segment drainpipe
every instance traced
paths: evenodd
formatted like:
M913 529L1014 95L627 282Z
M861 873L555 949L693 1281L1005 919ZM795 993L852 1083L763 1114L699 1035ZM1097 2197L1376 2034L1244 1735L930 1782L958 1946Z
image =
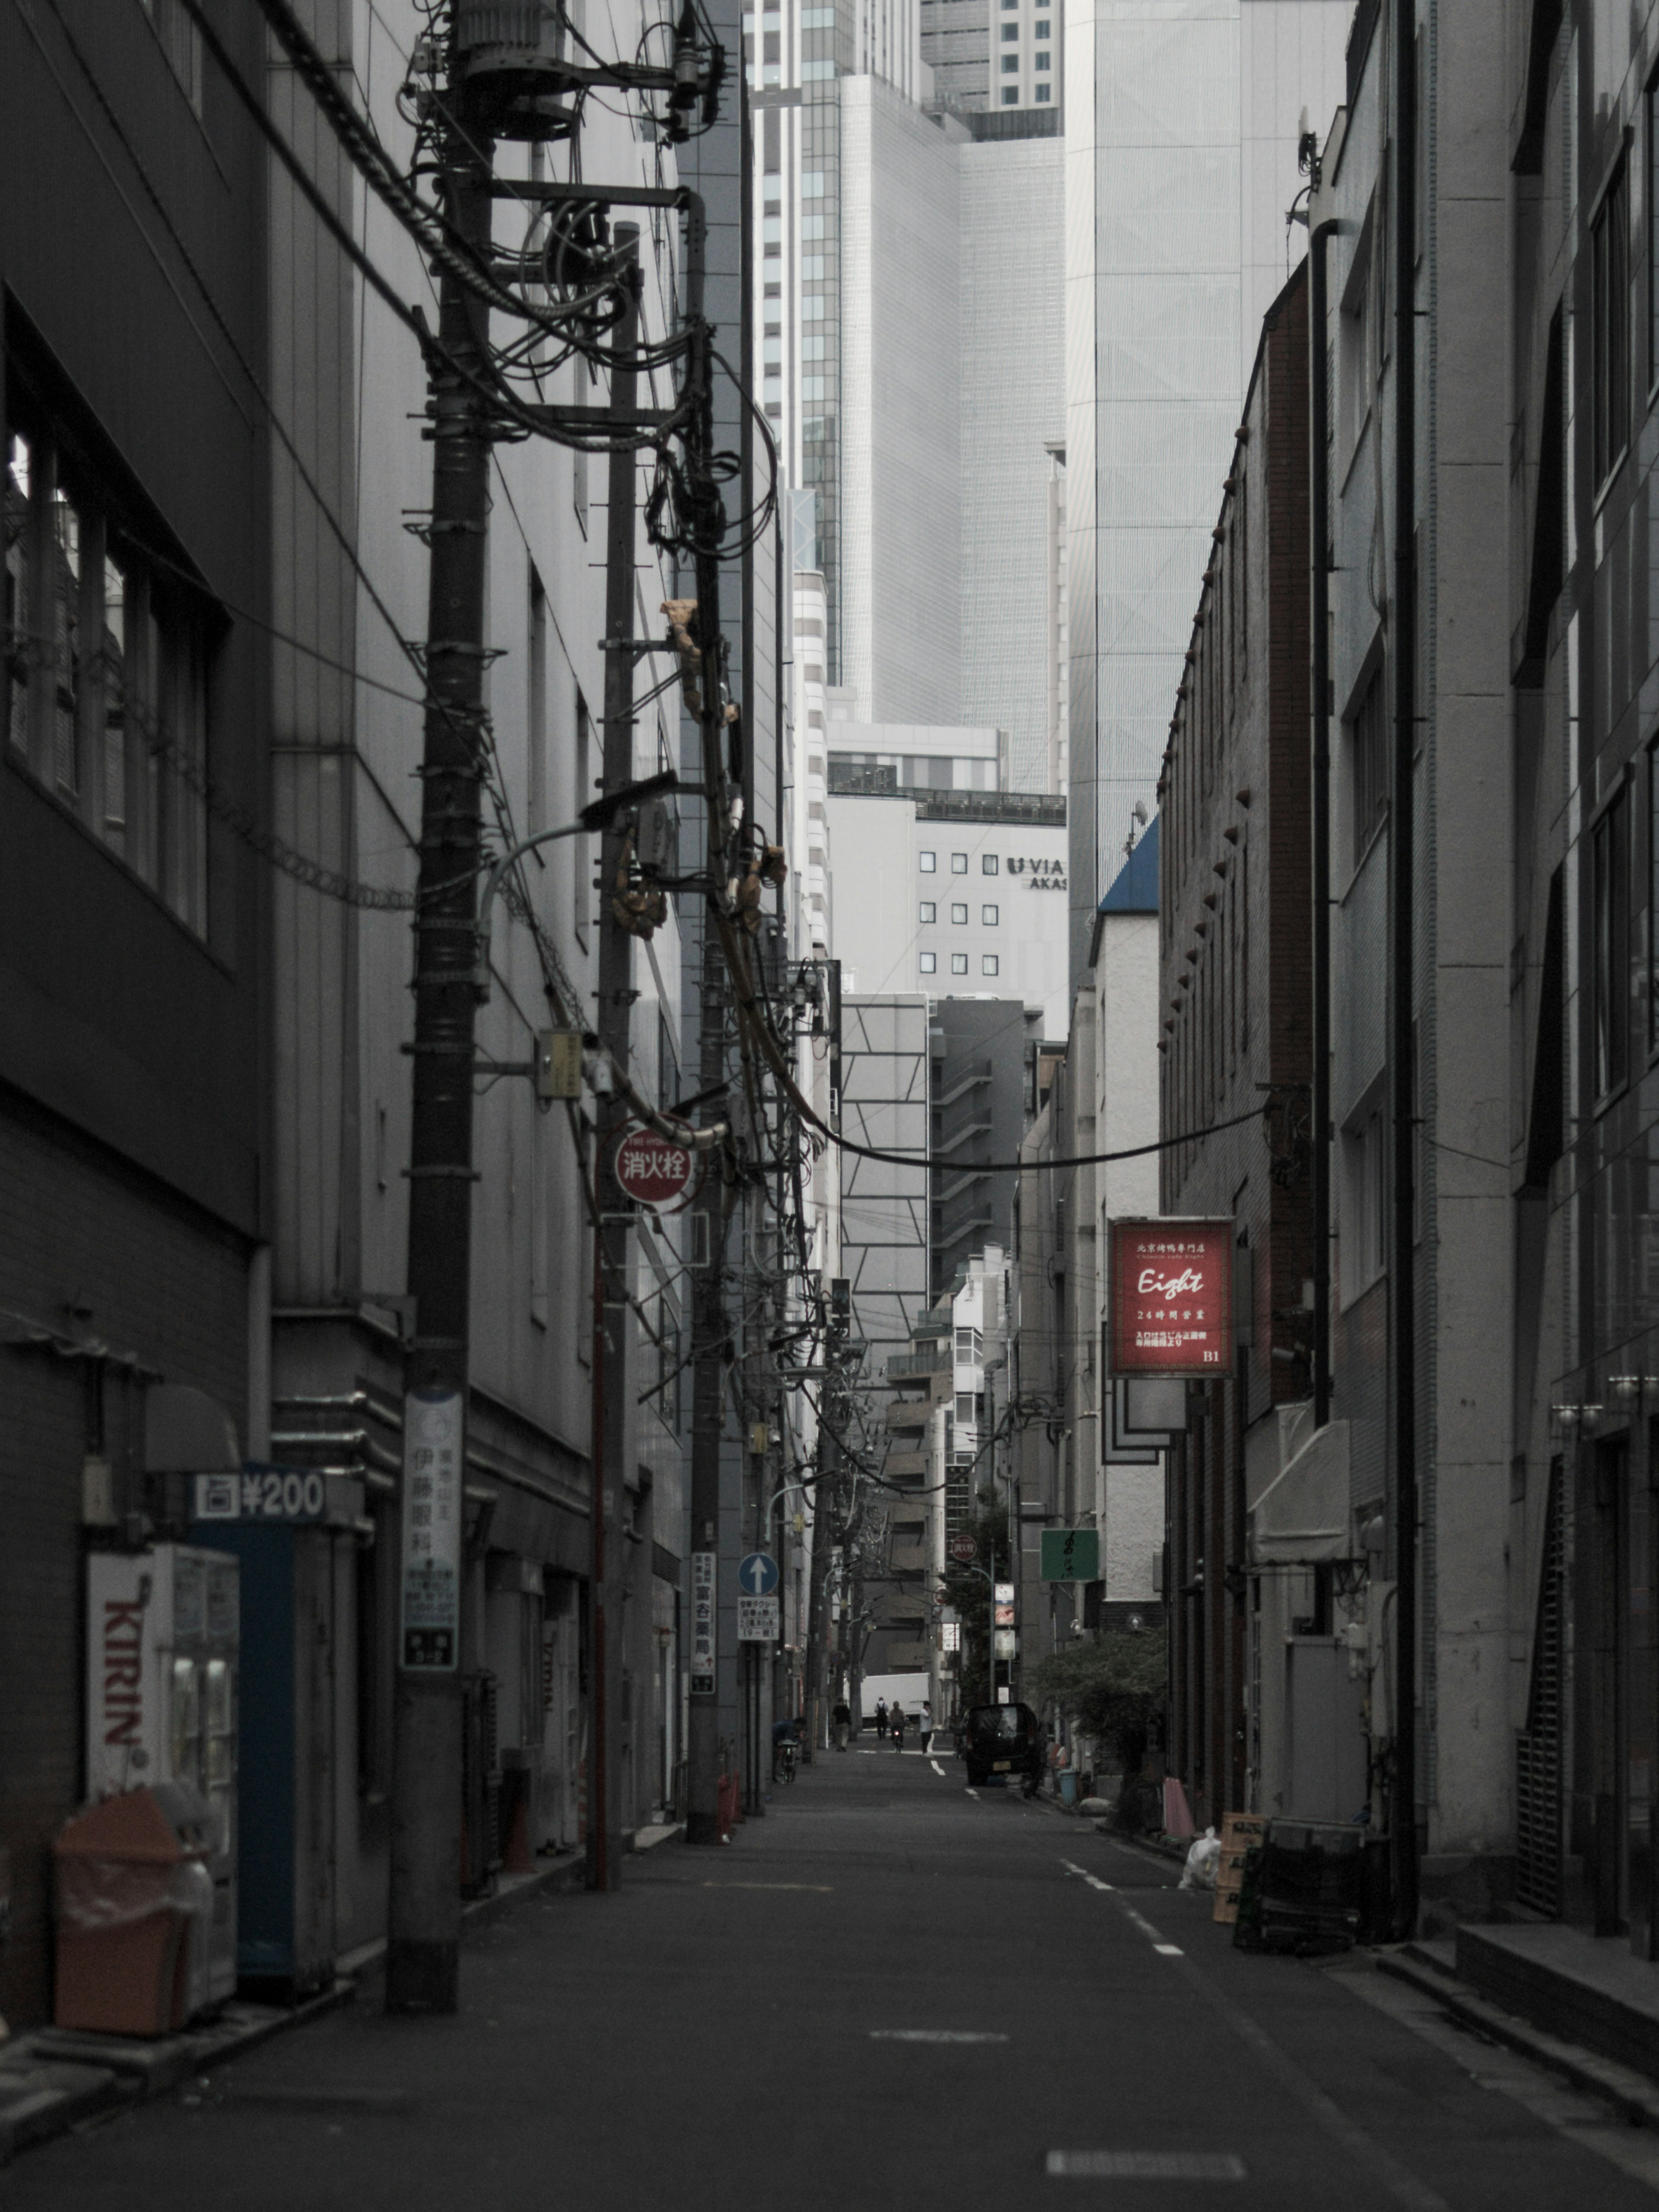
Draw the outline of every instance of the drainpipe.
M1328 247L1339 223L1328 218L1310 232L1312 592L1312 1036L1313 1389L1315 1427L1323 1427L1329 1420L1331 1390L1331 1267L1330 892L1330 736L1329 584L1331 561L1329 523L1330 378L1328 346Z
M1416 749L1415 322L1418 131L1415 0L1394 0L1395 119L1395 573L1393 617L1395 730L1389 840L1389 1061L1392 1209L1389 1277L1396 1595L1395 1780L1390 1826L1396 1929L1402 1937L1414 1933L1419 1909L1417 1762L1419 1482L1417 1459L1413 1029L1414 763Z

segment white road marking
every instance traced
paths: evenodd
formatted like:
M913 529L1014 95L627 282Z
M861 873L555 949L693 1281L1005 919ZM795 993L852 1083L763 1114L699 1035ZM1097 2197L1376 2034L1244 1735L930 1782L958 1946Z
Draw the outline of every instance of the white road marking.
M979 1793L971 1787L966 1787L965 1794L977 1801Z
M1395 2159L1341 2108L1270 2035L1255 2019L1232 2001L1176 1947L1165 1942L1160 1932L1129 1905L1121 1893L1114 1893L1114 1901L1127 1919L1150 1939L1159 1954L1183 1959L1183 1975L1267 2069L1356 2164L1367 2169L1396 2202L1413 2212L1451 2212L1443 2197Z
M789 1882L768 1882L738 1880L734 1881L706 1880L702 1886L705 1887L749 1890L765 1890L832 1893L832 1886Z
M1051 2150L1048 2154L1044 2171L1051 2177L1109 2179L1139 2180L1242 2180L1246 2175L1243 2160L1231 2154Z
M1076 1875L1096 1890L1109 1893L1113 1892L1114 1887L1086 1869L1078 1866L1073 1863L1062 1860L1060 1863L1070 1873Z
M945 1778L945 1771L936 1759L930 1759L929 1762L934 1771L943 1778Z
M1010 2037L1001 2033L939 2030L872 2030L869 2039L896 2042L956 2045L1006 2044Z

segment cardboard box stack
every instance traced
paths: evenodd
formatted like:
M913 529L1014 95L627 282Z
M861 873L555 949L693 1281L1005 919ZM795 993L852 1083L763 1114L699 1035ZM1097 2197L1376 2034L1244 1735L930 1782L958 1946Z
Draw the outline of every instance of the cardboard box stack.
M1217 1923L1231 1925L1237 1919L1244 1858L1248 1850L1262 1843L1267 1824L1266 1816L1230 1813L1224 1816L1221 1838L1222 1855L1218 1867L1213 1917Z

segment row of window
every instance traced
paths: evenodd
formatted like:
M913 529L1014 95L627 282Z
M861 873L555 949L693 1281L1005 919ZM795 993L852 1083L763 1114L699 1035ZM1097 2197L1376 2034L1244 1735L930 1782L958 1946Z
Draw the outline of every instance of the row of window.
M1635 368L1631 293L1631 179L1629 161L1622 157L1595 211L1590 240L1592 311L1589 351L1594 481L1598 490L1615 471L1629 444L1632 416L1632 379ZM1659 383L1659 210L1654 200L1659 183L1659 77L1648 86L1644 99L1647 171L1645 257L1648 284L1647 378L1650 385Z
M4 728L7 755L58 798L198 935L207 928L207 649L195 598L135 544L88 469L65 451L47 422L15 416L7 434L4 488Z
M969 920L969 907L963 902L951 904L950 919L952 926L966 926ZM938 918L936 902L924 901L920 902L919 919L923 925L935 924ZM981 907L981 924L986 927L997 927L1000 922L1000 907L994 904L986 904Z
M981 955L980 973L985 977L996 977L1000 973L1000 957L996 954ZM969 956L964 953L951 954L949 972L954 975L967 975L969 966ZM938 973L938 956L931 951L922 951L918 957L921 974L929 975Z
M1633 1056L1649 1057L1659 1052L1659 933L1654 933L1652 917L1659 916L1659 739L1644 756L1645 791L1641 796L1633 769L1590 829L1595 1089L1598 1101L1618 1094L1629 1078ZM1641 842L1643 799L1645 802L1646 884L1644 895Z
M938 872L938 854L933 851L923 851L919 854L919 866L921 873L933 873ZM987 876L996 876L1000 872L1000 855L984 853L981 856L981 873ZM950 854L951 873L967 874L969 856L964 853L957 852Z

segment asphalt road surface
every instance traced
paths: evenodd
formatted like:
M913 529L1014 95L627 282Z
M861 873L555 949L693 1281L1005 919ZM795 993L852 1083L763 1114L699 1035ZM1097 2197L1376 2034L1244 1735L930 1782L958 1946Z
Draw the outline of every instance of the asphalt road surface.
M536 2212L568 2206L597 2212L926 2212L1101 2205L1129 2212L1215 2205L1219 2212L1654 2211L1656 2142L1527 2064L1448 2026L1426 2002L1358 1960L1323 1966L1235 1954L1206 1896L1178 1892L1176 1866L1004 1790L966 1791L958 1764L885 1747L822 1756L727 1848L663 1847L628 1863L623 1894L532 1901L468 1942L459 2020L390 2022L365 2002L271 2044L185 2092L25 2154L0 2179L4 2212Z

